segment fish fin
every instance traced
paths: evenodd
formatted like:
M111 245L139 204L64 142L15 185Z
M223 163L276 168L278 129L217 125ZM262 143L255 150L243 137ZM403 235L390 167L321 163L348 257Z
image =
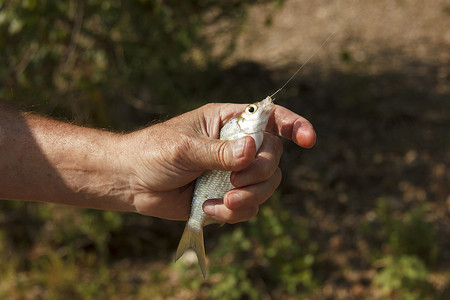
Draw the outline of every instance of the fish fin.
M205 226L213 224L220 224L218 225L222 226L226 223L224 222L222 222L217 220L213 218L208 216L209 217L206 217L203 223L203 226Z
M203 234L203 230L198 231L198 232L192 229L186 224L183 234L181 238L176 252L176 256L175 261L176 261L183 255L185 251L189 249L193 249L196 253L201 270L204 278L206 278L206 259L204 243Z

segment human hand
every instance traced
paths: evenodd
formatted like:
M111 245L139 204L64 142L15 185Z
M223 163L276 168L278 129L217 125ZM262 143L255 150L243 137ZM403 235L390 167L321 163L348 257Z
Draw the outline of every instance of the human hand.
M238 141L226 141L218 140L220 129L228 120L242 112L246 105L239 104L207 104L207 105L164 122L124 136L121 144L125 159L121 161L122 166L126 166L131 174L129 181L133 204L137 212L166 219L183 220L188 218L194 185L193 181L203 172L211 169L232 171L231 182L236 188L228 192L222 200L215 199L206 201L204 205L204 212L220 221L232 223L248 220L256 214L260 205L271 196L281 181L281 172L278 166L282 151L282 144L277 135L290 139L302 147L309 148L315 144L315 133L310 123L305 119L283 107L277 105L269 120L263 143L257 154L254 140L250 136Z

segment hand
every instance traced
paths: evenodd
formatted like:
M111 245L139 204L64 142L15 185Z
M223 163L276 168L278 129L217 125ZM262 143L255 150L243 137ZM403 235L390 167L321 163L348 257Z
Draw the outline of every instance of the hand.
M218 140L220 129L228 120L242 112L246 105L234 104L210 104L164 122L124 136L122 144L126 159L120 163L128 167L131 176L130 181L132 201L138 213L169 219L184 220L188 218L194 185L193 181L207 169L232 170L231 181L236 188L228 192L222 200L208 200L204 205L204 212L220 221L233 223L247 220L256 215L259 205L269 198L280 183L281 172L278 166L282 151L282 144L277 135L290 139L302 147L309 148L315 144L315 133L310 123L305 119L281 106L276 107L269 121L262 146L256 154L254 141L250 136L238 141L224 141Z

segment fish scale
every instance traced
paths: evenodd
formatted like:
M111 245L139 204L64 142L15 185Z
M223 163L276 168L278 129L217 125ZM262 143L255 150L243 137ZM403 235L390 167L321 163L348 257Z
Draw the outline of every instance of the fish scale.
M203 211L202 207L204 202L209 199L216 199L223 198L226 192L234 188L230 181L230 177L231 171L209 170L202 174L198 179L194 190L192 203L191 206L191 216L187 224L194 230L198 230L205 219L209 220L207 216ZM215 223L212 219L208 224Z
M207 170L196 181L192 199L190 215L176 252L176 261L180 258L187 249L193 249L196 253L200 267L204 277L206 277L206 260L203 237L203 227L207 225L220 222L206 215L203 210L203 203L210 199L222 199L227 192L234 188L230 181L230 177L231 171ZM251 136L255 141L257 152L263 141L264 133L269 118L275 106L271 98L267 96L264 100L248 105L242 114L230 120L221 128L220 135L220 140L237 140L246 136Z

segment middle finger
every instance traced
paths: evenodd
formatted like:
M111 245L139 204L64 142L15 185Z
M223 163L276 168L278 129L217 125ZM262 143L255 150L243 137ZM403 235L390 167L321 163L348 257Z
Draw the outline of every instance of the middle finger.
M272 177L278 167L283 149L281 139L267 132L264 135L264 140L253 162L246 168L238 172L232 172L230 180L233 185L238 188L262 182Z
M278 186L280 184L282 175L281 171L278 167L272 177L265 181L252 185L247 186L240 188L236 188L228 192L224 197L224 203L226 207L232 210L236 210L260 205L270 197Z

